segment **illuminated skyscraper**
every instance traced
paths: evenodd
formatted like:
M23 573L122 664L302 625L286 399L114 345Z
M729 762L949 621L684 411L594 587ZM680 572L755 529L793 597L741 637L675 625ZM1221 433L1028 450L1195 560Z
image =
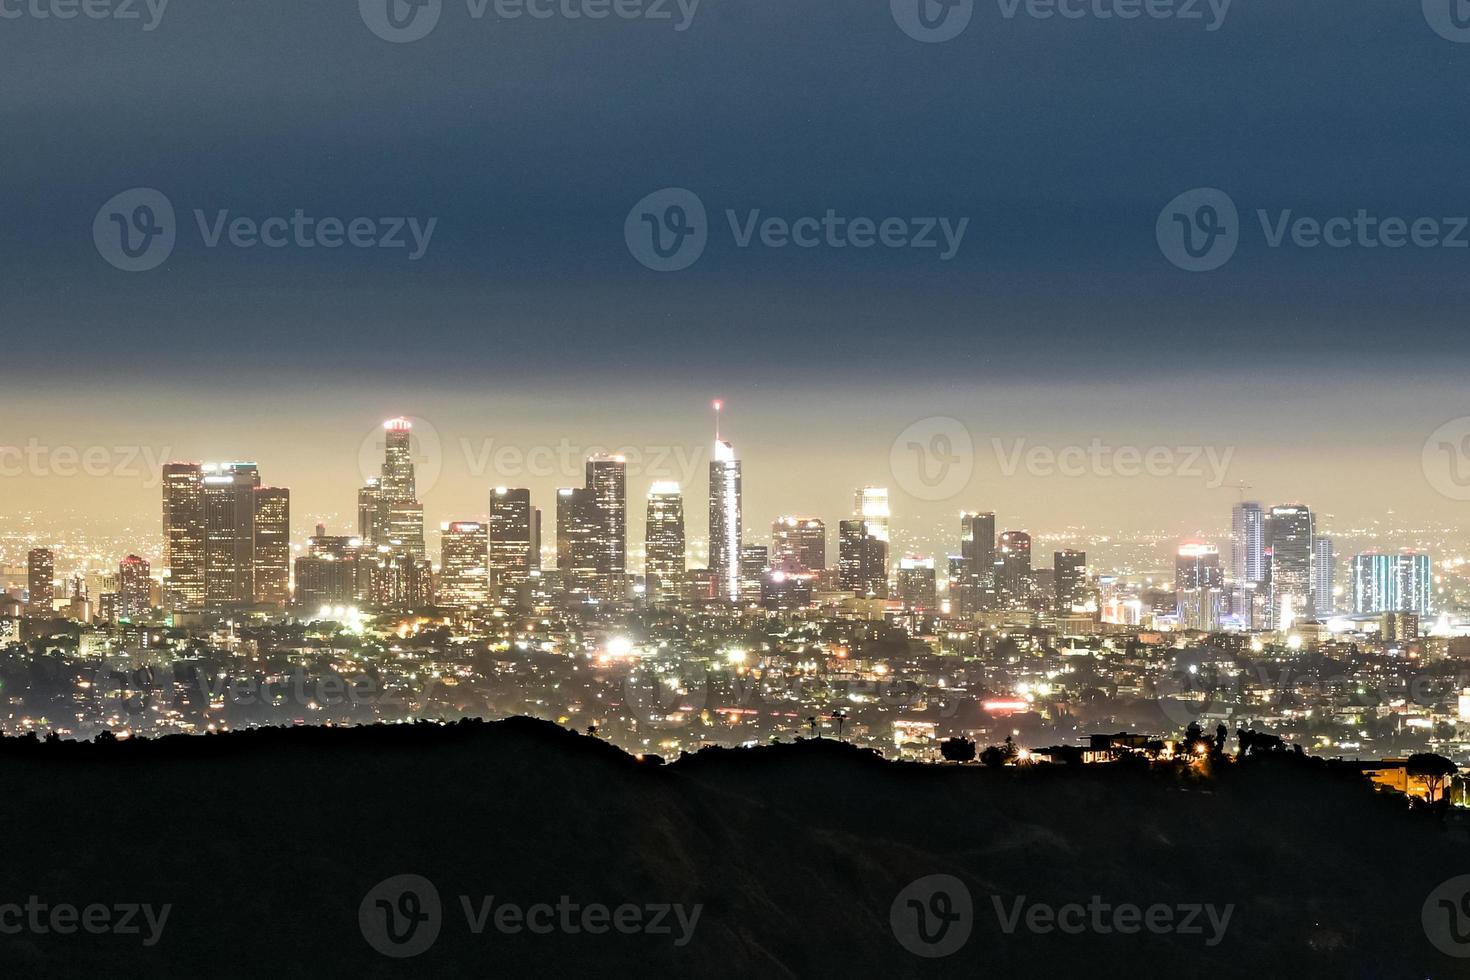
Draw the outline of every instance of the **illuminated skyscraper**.
M867 521L861 518L839 521L839 553L838 568L840 588L861 597L887 598L887 576L888 542L872 535Z
M597 542L600 520L595 492L590 488L564 488L557 491L557 567L562 576L565 590L571 594L586 595L595 591L597 584L599 551Z
M1086 554L1081 551L1070 549L1054 552L1054 587L1057 607L1065 612L1086 601L1087 581Z
M204 467L203 490L205 541L205 570L206 604L210 609L252 604L255 598L255 490L260 480L254 463Z
M1249 583L1263 582L1267 574L1264 533L1264 515L1260 503L1243 501L1234 506L1232 512L1232 584L1239 586Z
M27 560L28 608L35 615L50 615L53 611L55 601L54 568L54 557L51 550L42 548L29 550Z
M375 522L375 544L386 544L421 558L426 554L422 504L418 501L415 466L412 453L412 423L407 418L396 418L385 421L385 457L378 490L378 515ZM359 494L360 506L365 492L370 499L370 485Z
M1223 571L1217 546L1209 544L1191 543L1179 546L1176 556L1175 591L1222 587L1223 583Z
M626 598L626 529L627 525L626 490L626 464L623 457L598 456L587 460L585 486L592 492L596 502L597 526L595 549L597 570L597 593L604 599Z
M648 494L645 530L645 582L648 595L660 603L671 603L679 598L687 566L687 559L683 497L678 483L663 481L653 483Z
M351 606L370 599L370 581L365 561L360 561L365 550L362 538L343 536L327 536L320 533L308 540L308 554L295 561L296 579L295 604L309 614L316 614L323 607Z
M924 610L932 610L937 606L935 565L933 558L904 557L900 560L897 575L898 594L905 604L913 609Z
M1312 600L1313 522L1312 513L1304 504L1272 506L1270 514L1271 556L1270 574L1272 593L1272 629L1288 630L1296 622L1313 618Z
M290 532L290 491L283 488L257 487L255 491L254 542L254 585L256 602L283 607L290 602L290 569L291 555Z
M709 467L709 569L715 573L720 584L720 597L733 602L739 600L741 580L739 562L743 535L741 462L736 458L733 446L719 437L718 415L723 403L715 402L717 428L713 459Z
M799 571L822 572L826 566L827 544L825 523L817 518L798 516L788 516L775 520L772 525L772 565L787 571Z
M118 583L118 601L117 614L118 618L133 621L143 618L152 608L151 593L151 572L149 562L136 555L129 555L120 563Z
M1325 535L1316 535L1313 541L1312 596L1314 612L1319 617L1332 612L1335 608L1335 599L1334 594L1336 559L1333 538Z
M374 545L381 539L387 541L387 527L383 510L381 481L377 478L369 478L365 486L358 490L358 537L367 544Z
M826 527L821 520L808 517L788 516L776 520L772 526L772 566L787 572L803 571L820 572L826 568Z
M198 610L205 606L205 548L203 467L197 463L172 462L165 465L163 471L163 520L164 532L163 565L165 604L169 609Z
M762 578L769 565L769 547L762 545L746 544L740 549L741 600L750 603L760 601Z
M1409 612L1428 617L1432 611L1432 565L1429 555L1416 552L1393 554L1370 552L1354 556L1351 565L1353 613L1360 614L1395 612Z
M969 613L994 608L996 604L996 523L994 513L961 512L960 550L961 567L952 571L950 582L950 595L954 610L959 613Z
M389 500L417 500L416 473L412 452L412 424L407 418L397 418L385 421L385 459L382 469L381 487L384 497Z
M498 487L491 491L488 531L489 563L492 591L498 603L513 606L532 568L539 567L536 525L539 512L532 507L530 489Z
M441 540L441 563L440 584L435 594L438 604L452 608L473 609L488 605L488 533L486 525L478 522L456 522L443 525Z
M886 487L862 487L855 491L854 516L861 517L865 522L868 534L886 543L890 541L890 516L889 495Z
M997 561L997 584L1000 597L1007 605L1023 604L1029 601L1032 595L1032 581L1031 536L1025 531L1008 531L1000 534Z

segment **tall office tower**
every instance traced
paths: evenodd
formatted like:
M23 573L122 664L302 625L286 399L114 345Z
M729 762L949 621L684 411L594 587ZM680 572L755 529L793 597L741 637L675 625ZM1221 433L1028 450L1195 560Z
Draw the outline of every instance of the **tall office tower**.
M385 438L385 458L381 473L381 484L383 495L386 499L396 501L417 501L416 472L412 454L412 423L407 418L395 418L384 422Z
M366 562L367 568L368 595L372 604L381 608L397 611L410 611L433 603L432 566L428 560L390 546L379 546L371 559Z
M385 457L378 489L378 513L374 523L376 544L386 543L419 558L426 554L422 506L417 497L416 473L412 455L412 423L404 417L385 421ZM368 488L359 493L360 506Z
M253 464L226 464L222 466L206 466L203 491L205 538L205 567L206 607L213 608L247 605L255 600L255 491L260 479Z
M1068 611L1086 601L1087 573L1085 552L1071 549L1054 552L1054 587L1057 607L1063 611Z
M476 609L488 604L489 588L488 553L489 549L487 525L477 522L456 522L443 525L441 540L441 567L439 588L435 592L439 605L460 609Z
M165 604L169 609L198 610L205 606L204 513L203 466L197 463L172 462L165 465L163 471L163 525L164 529L163 572L165 583Z
M514 605L532 568L538 567L537 517L540 513L531 506L530 489L498 487L491 491L488 530L489 564L492 593L497 601L504 605Z
M1006 605L1026 603L1031 599L1032 589L1031 536L1023 531L1007 531L1000 535L998 553L996 561L998 594Z
M968 585L970 578L969 561L961 555L950 555L947 559L947 584L948 612L957 616L965 616L977 611L973 588Z
M1218 630L1224 617L1229 613L1230 603L1229 596L1225 589L1218 587L1202 587L1176 591L1176 610L1180 625L1184 629L1207 631Z
M966 611L971 612L993 608L996 603L996 525L994 513L963 512L961 516L961 530L960 534L961 556L966 561L966 574L960 585L960 593ZM950 591L955 589L953 578Z
M1322 616L1335 610L1335 599L1334 594L1336 559L1333 538L1325 535L1316 535L1313 540L1312 591L1313 608L1316 615Z
M597 585L599 551L597 537L600 527L600 517L595 492L592 488L564 488L557 491L557 567L563 578L564 588L567 593L585 595L594 592Z
M598 594L604 599L626 598L626 537L627 519L626 496L626 464L623 457L598 456L586 460L586 488L592 491L596 502L598 525L596 541Z
M386 543L395 548L418 557L423 557L426 553L423 506L419 501L396 500L387 502Z
M863 519L867 527L868 534L886 543L890 541L890 515L889 495L887 488L869 486L855 490L854 515Z
M1225 583L1217 546L1209 544L1190 543L1179 546L1176 554L1175 591L1220 587Z
M1429 554L1415 552L1406 552L1398 555L1398 589L1400 610L1414 612L1425 618L1433 613L1433 598L1432 563Z
M1413 552L1391 554L1371 552L1353 556L1351 567L1353 612L1359 614L1394 612L1411 612L1427 617L1432 611L1432 563L1428 554Z
M1239 586L1249 583L1259 583L1265 579L1266 571L1264 514L1260 503L1243 501L1232 508L1232 584Z
M370 478L358 492L358 537L367 544L372 545L387 537L386 525L384 519L381 481L377 478Z
M935 565L933 558L904 557L900 560L897 575L897 585L899 598L910 608L924 610L933 610L937 605Z
M41 548L29 550L27 559L28 569L28 606L31 613L39 615L49 615L53 612L55 600L54 571L54 556L52 550Z
M685 525L683 499L679 484L675 482L661 481L652 484L647 497L645 533L645 572L646 594L658 603L673 603L680 597L687 567Z
M790 572L800 571L821 572L826 568L826 530L824 522L816 518L790 516L777 519L772 525L772 566Z
M740 599L739 554L743 538L741 465L730 443L720 440L717 432L714 455L709 467L709 569L715 573L719 582L719 597L732 602Z
M344 536L326 536L320 533L308 540L308 554L295 561L296 579L295 605L313 614L323 607L349 606L367 599L369 594L366 565L362 560L364 544L361 538Z
M969 562L972 574L984 578L994 576L996 546L995 513L963 512L961 516L961 556Z
M542 542L542 512L540 508L532 507L530 563L531 570L538 571L542 569L542 558L541 554Z
M128 555L119 565L118 609L117 613L119 618L132 621L144 617L152 607L151 594L151 571L149 563L138 555Z
M862 517L839 522L839 554L838 567L840 588L859 596L887 598L887 573L888 541L875 537Z
M763 576L769 567L769 547L762 545L744 544L740 552L741 597L743 601L750 603L759 601Z
M285 607L290 602L290 574L291 558L290 527L290 491L284 488L261 487L254 489L255 501L254 529L255 535L254 553L255 569L254 576L255 598L256 603Z
M1270 513L1271 576L1273 629L1286 631L1296 622L1312 619L1315 615L1311 603L1313 515L1307 506L1299 504L1272 506Z

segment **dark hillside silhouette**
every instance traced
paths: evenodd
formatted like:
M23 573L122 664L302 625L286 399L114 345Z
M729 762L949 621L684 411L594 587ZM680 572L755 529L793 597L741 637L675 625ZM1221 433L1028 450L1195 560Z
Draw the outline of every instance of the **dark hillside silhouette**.
M216 736L89 744L22 739L0 740L1 814L8 844L0 869L0 900L172 903L167 931L152 949L118 936L0 936L0 974L7 976L488 977L492 976L1031 977L1438 977L1466 974L1424 939L1420 908L1436 884L1470 867L1470 846L1442 807L1411 807L1402 796L1375 793L1356 772L1291 753L1259 752L1238 765L1211 759L1211 775L1176 766L1001 766L896 764L831 737L746 750L711 750L665 765L542 721L326 729L266 729ZM473 934L466 928L460 895L531 905L568 896L582 902L704 905L687 946L653 935ZM1228 932L1213 948L1197 936L1002 933L992 901L1087 902L1094 893L1115 902L1235 904ZM974 929L963 949L941 960L920 959L897 943L889 924L890 903L911 881L930 874L955 875L974 896ZM378 882L398 874L423 875L442 897L444 925L433 947L413 959L393 960L369 948L358 925L359 904Z

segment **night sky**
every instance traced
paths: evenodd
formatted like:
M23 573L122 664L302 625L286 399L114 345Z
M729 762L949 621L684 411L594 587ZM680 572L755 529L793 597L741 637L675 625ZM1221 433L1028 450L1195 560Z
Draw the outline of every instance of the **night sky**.
M297 522L350 508L360 441L382 417L401 413L431 420L452 450L428 507L430 521L476 516L496 475L462 467L460 444L704 445L711 396L730 400L728 433L747 462L748 519L759 527L786 510L843 518L855 484L890 484L904 513L938 521L962 507L1002 510L1002 525L1039 526L1105 519L1135 528L1218 524L1234 495L1187 478L1062 479L999 473L990 439L1234 448L1229 481L1248 480L1268 503L1299 499L1352 520L1396 509L1453 520L1465 505L1436 492L1419 461L1431 431L1468 411L1463 386L1470 248L1271 248L1255 212L1444 219L1470 214L1470 46L1437 35L1417 0L1235 0L1216 31L1204 20L1006 17L998 0L977 0L969 28L947 43L920 44L897 27L888 0L703 0L685 31L666 21L472 18L463 0L447 0L430 35L403 45L374 36L353 2L223 4L173 0L153 31L141 20L0 19L0 324L4 324L5 444L150 445L184 456L260 458L268 479L298 490ZM958 253L946 262L935 249L737 248L724 213L970 219ZM205 247L192 214L437 218L427 250ZM977 446L973 481L943 501L904 501L888 452L900 430L932 415L962 419ZM1161 254L1154 225L1170 199L1201 186L1225 190L1241 214L1237 253L1216 272L1186 273ZM636 201L667 186L693 190L708 210L708 248L689 269L654 273L630 256L623 225ZM101 258L91 229L103 202L135 186L159 189L177 210L177 246L156 270L124 273ZM131 480L0 480L0 506L86 506L124 516L154 514L157 492ZM552 478L532 485L549 509Z

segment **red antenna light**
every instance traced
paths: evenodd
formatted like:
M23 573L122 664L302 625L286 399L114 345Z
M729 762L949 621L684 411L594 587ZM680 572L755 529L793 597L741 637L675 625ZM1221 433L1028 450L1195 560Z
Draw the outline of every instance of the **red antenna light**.
M720 416L723 406L723 400L714 400L712 404L715 412L715 423L716 421L715 434L716 442L720 442Z

